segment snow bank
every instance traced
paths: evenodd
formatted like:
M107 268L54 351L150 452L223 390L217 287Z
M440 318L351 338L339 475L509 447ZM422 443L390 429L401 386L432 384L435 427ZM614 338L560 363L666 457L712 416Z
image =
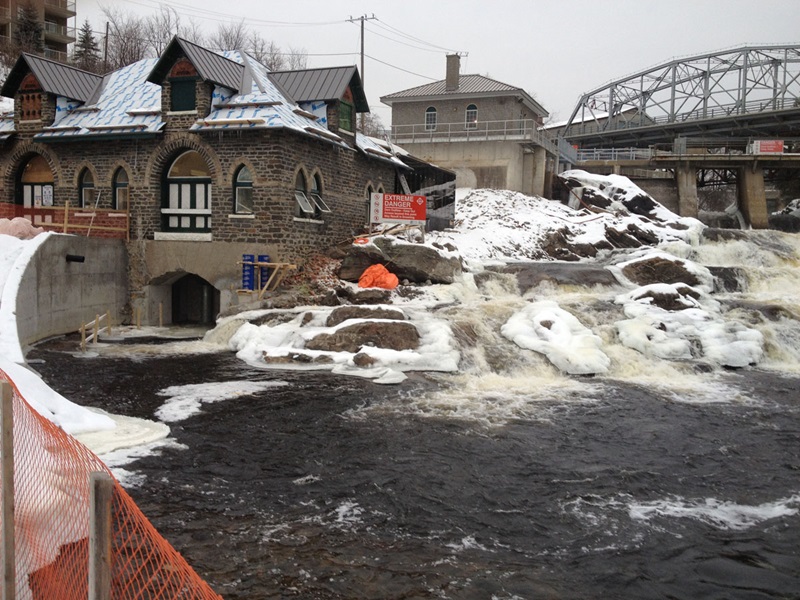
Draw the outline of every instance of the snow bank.
M704 227L698 220L679 217L657 203L653 218L631 213L619 202L619 211L598 213L575 209L555 201L506 190L477 189L467 193L457 201L455 228L441 232L431 232L428 239L442 243L448 242L456 246L463 257L471 261L553 260L544 247L550 234L562 231L570 243L594 245L607 240L607 228L625 232L629 226L634 226L656 237L661 243L680 241L696 241ZM619 187L628 190L627 194L634 195L633 189Z

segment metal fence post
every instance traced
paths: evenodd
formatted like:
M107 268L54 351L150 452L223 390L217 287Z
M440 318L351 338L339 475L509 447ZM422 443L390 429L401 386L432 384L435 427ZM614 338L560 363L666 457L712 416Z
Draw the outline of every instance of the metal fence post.
M2 463L2 559L3 571L2 600L14 600L16 587L14 520L14 466L13 443L13 391L11 385L3 380L0 384L0 396L2 403L0 410L0 437L2 437L1 459Z
M105 472L93 472L90 476L90 525L89 548L89 600L111 600L111 549L112 527L112 501L114 485L114 480Z

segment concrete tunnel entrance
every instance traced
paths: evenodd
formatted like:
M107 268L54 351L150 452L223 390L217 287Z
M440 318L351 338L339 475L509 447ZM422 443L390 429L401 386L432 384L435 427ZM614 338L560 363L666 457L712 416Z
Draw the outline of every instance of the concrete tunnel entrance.
M171 287L172 294L172 324L214 324L220 309L220 293L215 287L199 276L190 273L185 275L173 283Z

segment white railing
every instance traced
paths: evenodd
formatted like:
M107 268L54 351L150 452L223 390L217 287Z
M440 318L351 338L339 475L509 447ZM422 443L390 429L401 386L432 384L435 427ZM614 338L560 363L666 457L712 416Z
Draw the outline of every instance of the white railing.
M552 154L560 155L573 162L575 157L575 149L567 142L561 138L555 139L540 129L541 125L537 121L530 119L515 119L511 120L483 121L467 124L463 122L451 123L437 123L433 126L425 124L394 125L389 134L392 142L401 145L411 143L440 142L472 142L505 141L532 142L544 148Z
M654 150L650 148L643 149L639 148L630 147L628 148L613 148L579 149L577 152L577 162L598 161L640 160L650 160L654 155Z

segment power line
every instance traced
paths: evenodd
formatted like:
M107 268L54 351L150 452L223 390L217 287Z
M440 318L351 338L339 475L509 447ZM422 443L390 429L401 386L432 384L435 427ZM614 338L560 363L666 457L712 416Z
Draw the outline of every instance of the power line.
M381 60L369 55L364 55L374 61L398 70L432 81L437 81L437 79L408 70L389 63Z

